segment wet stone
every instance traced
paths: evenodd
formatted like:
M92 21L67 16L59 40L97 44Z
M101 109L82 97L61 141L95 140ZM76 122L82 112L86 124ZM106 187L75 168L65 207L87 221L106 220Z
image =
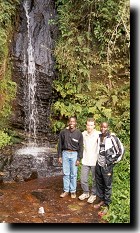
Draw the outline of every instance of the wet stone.
M46 200L46 194L41 192L35 191L34 190L31 194L33 195L42 202Z
M11 182L15 181L16 182L29 181L33 179L48 177L54 176L63 174L62 173L62 167L58 162L57 152L55 148L49 147L46 146L48 145L33 147L35 148L31 148L27 145L23 146L22 144L18 145L13 145L10 151L10 149L6 150L5 148L0 155L0 163L1 167L0 174L0 183L7 182Z

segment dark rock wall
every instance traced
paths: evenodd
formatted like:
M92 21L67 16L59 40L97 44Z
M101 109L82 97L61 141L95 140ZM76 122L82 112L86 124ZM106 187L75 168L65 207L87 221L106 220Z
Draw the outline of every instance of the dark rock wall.
M39 121L37 127L38 132L47 133L50 131L50 112L51 104L53 100L54 96L52 85L52 83L55 78L55 74L54 65L55 63L53 55L53 51L58 34L57 25L49 22L56 19L56 12L55 7L54 0L28 0L31 32L32 40L32 44L34 51L34 57L36 69L36 81L37 79L36 95L38 114ZM13 79L17 84L17 97L13 104L14 111L11 119L13 126L17 128L24 129L25 125L25 119L26 101L25 97L26 89L26 80L25 76L26 72L25 63L28 63L27 53L28 41L27 20L24 8L22 2L20 9L17 19L14 36L13 39L11 56L13 60Z

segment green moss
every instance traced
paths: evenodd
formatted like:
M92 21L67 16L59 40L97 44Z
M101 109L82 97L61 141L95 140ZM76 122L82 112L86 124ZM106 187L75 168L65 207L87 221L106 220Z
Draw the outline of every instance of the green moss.
M9 54L9 48L11 41L12 33L13 29L14 19L16 12L17 7L20 1L16 0L10 1L12 0L9 0L5 1L1 1L0 4L0 13L1 11L0 18L0 125L1 135L5 136L4 137L3 140L1 137L1 146L3 146L7 144L5 143L9 144L10 137L6 134L4 132L4 128L7 126L9 117L11 113L11 107L12 101L15 97L16 93L16 83L11 80L11 70L12 64L10 63Z
M5 146L10 144L11 137L6 133L0 130L0 149L4 147Z

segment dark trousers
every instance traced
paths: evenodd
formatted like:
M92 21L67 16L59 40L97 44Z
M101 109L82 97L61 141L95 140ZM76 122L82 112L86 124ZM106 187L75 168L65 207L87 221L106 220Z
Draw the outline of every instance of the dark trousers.
M107 166L108 167L103 167L99 166L98 162L97 162L95 170L96 190L97 188L96 192L98 197L105 202L105 204L109 206L109 205L111 202L112 186L113 170L113 165Z

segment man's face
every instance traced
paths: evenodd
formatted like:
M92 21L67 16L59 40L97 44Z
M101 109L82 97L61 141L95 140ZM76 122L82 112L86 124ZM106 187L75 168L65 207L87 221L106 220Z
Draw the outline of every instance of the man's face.
M95 123L93 122L87 121L86 128L88 133L90 133L94 130L95 126Z
M76 125L76 119L74 118L70 118L69 123L69 128L71 129L75 129Z
M108 125L105 121L104 123L102 123L100 127L101 133L105 135L108 130Z

